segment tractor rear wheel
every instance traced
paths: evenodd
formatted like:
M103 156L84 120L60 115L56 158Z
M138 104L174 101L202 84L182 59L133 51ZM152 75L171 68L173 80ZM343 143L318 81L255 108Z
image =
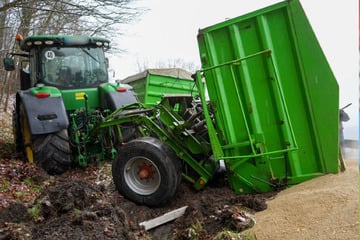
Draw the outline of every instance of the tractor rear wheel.
M23 152L25 160L31 163L35 163L46 171L49 175L59 174L63 173L68 170L71 165L71 153L67 129L64 129L58 132L47 134L41 134L37 135L31 134L27 118L24 110L22 105L20 108L20 126L22 135L23 143Z
M113 162L112 169L113 180L119 192L131 201L149 206L159 206L170 200L176 193L181 181L181 167L180 162L176 155L170 147L158 139L149 137L144 137L133 140L123 145L119 150L117 156Z
M51 175L58 174L62 174L70 168L71 164L71 153L68 136L67 129L63 129L61 131L54 133L42 135L32 135L32 149L34 156L35 163L42 167L45 171Z

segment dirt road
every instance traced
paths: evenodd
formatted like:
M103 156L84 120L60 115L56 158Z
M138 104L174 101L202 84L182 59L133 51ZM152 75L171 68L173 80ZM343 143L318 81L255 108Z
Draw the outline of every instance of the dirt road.
M358 151L351 150L346 156L346 161L347 168L345 172L335 175L328 175L294 186L279 193L274 199L267 201L268 209L264 211L256 213L255 218L257 222L253 230L256 235L258 240L276 240L280 239L303 240L328 240L332 239L343 240L351 240L358 239L359 233L358 229L359 219L358 207L359 189L359 171L356 153Z

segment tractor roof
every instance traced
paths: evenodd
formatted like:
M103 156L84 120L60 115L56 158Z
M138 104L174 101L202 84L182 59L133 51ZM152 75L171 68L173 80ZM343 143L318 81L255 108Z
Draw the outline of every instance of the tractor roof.
M78 47L82 46L95 47L102 47L109 48L110 41L108 39L100 37L88 36L72 35L74 36L66 35L38 35L36 36L31 36L27 37L20 42L20 46L23 51L30 51L31 48L40 47L58 46L59 47Z

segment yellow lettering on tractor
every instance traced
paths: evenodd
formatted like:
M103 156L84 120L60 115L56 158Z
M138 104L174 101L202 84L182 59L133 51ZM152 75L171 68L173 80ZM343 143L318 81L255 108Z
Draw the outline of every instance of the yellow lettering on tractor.
M75 99L78 100L84 100L85 98L84 99L85 93L86 92L78 92L76 93L75 94Z

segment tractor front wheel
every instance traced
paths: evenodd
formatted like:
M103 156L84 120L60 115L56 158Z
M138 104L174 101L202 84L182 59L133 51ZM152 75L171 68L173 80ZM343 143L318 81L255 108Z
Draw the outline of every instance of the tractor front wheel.
M46 171L49 175L59 174L63 173L69 169L71 165L71 153L67 129L64 129L58 132L47 134L41 134L37 135L31 134L28 122L23 108L21 105L20 110L20 124L23 142L23 152L25 160L31 163L35 163Z
M181 167L180 162L173 150L157 138L146 137L133 140L123 145L119 150L117 156L113 162L112 169L112 173L115 185L119 192L131 201L149 206L158 206L163 204L170 200L175 194L181 181Z

